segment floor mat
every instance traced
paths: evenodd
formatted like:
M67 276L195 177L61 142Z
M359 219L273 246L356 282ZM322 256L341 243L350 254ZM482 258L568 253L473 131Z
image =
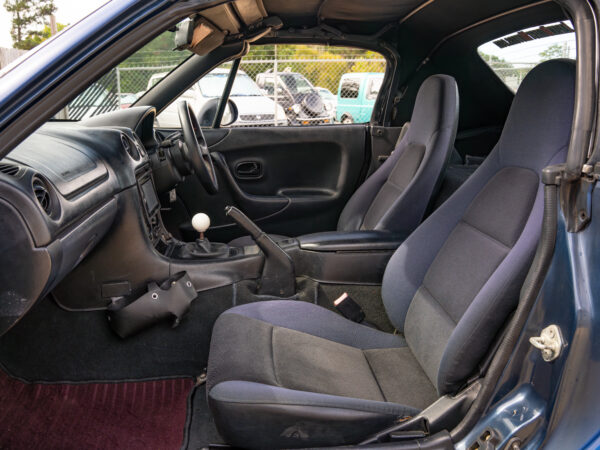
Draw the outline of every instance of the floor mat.
M196 387L190 396L188 421L186 425L185 439L181 449L190 450L195 450L208 447L211 444L224 444L223 440L217 432L212 415L208 406L206 395L206 385L204 384Z
M121 339L109 328L105 311L77 312L64 311L50 298L41 299L10 331L0 338L0 366L12 376L32 382L95 382L183 377L193 377L199 375L207 365L210 338L213 325L219 314L232 306L232 286L204 292L192 304L190 310L178 327L173 328L170 322L161 323L127 339Z
M194 384L192 378L141 382L77 384L28 384L11 378L0 372L0 448L7 449L107 449L147 449L151 448L170 449L179 449L184 439L188 398Z

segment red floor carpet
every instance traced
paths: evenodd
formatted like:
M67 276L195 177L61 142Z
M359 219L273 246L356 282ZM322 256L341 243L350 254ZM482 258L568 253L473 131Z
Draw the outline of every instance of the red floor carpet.
M86 384L28 384L15 380L0 371L0 449L178 449L182 446L187 408L187 398L194 384L193 379L181 379L143 382Z

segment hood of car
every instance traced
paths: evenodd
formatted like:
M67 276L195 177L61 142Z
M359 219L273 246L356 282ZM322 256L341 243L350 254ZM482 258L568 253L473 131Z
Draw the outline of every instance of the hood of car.
M267 97L263 96L231 96L230 98L234 101L238 109L240 116L251 115L255 116L257 115L261 115L273 117L277 108L277 115L280 117L285 117L283 109L280 105L276 105L274 101Z

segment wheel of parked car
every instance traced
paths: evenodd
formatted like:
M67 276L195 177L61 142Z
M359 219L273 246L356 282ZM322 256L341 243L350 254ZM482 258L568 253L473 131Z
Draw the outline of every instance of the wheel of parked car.
M187 101L181 101L178 105L178 113L182 128L183 137L185 145L183 151L185 157L192 166L196 175L204 188L210 194L216 194L218 191L218 182L215 169L201 128L196 117Z
M341 121L342 124L352 124L353 122L353 120L351 116L344 116Z

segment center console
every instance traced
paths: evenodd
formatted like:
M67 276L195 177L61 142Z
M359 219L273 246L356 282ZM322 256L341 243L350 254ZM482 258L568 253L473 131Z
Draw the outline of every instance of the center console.
M406 237L385 231L368 230L344 232L326 232L310 234L277 242L272 241L260 228L240 211L232 207L227 207L227 214L255 240L257 246L243 247L231 247L225 244L209 242L203 235L210 225L210 219L204 214L197 214L192 222L200 238L193 242L182 242L175 239L168 233L162 222L160 211L160 205L153 182L150 169L138 174L138 190L144 211L146 231L152 244L159 253L170 259L186 261L190 263L205 261L222 261L261 253L265 259L263 267L263 276L265 293L284 296L293 295L294 278L304 276L320 282L331 283L366 284L380 284L389 258Z
M151 174L152 172L149 167L136 175L138 191L143 208L146 231L149 239L155 247L159 247L161 243L165 244L170 240L170 236L163 225L160 210L160 202L158 198Z
M243 256L244 252L242 248L231 247L221 243L212 243L202 237L194 242L182 242L174 239L163 224L160 211L161 205L154 185L151 168L147 168L136 175L137 187L141 203L143 207L144 225L148 238L156 250L161 254L169 258L187 260L214 259L221 259L239 256ZM203 230L197 230L201 235L209 227L210 221Z
M298 237L297 248L292 252L297 274L325 283L376 285L381 284L384 271L391 256L403 241L405 236L384 231L363 230L365 231L336 232L326 232L310 234Z

